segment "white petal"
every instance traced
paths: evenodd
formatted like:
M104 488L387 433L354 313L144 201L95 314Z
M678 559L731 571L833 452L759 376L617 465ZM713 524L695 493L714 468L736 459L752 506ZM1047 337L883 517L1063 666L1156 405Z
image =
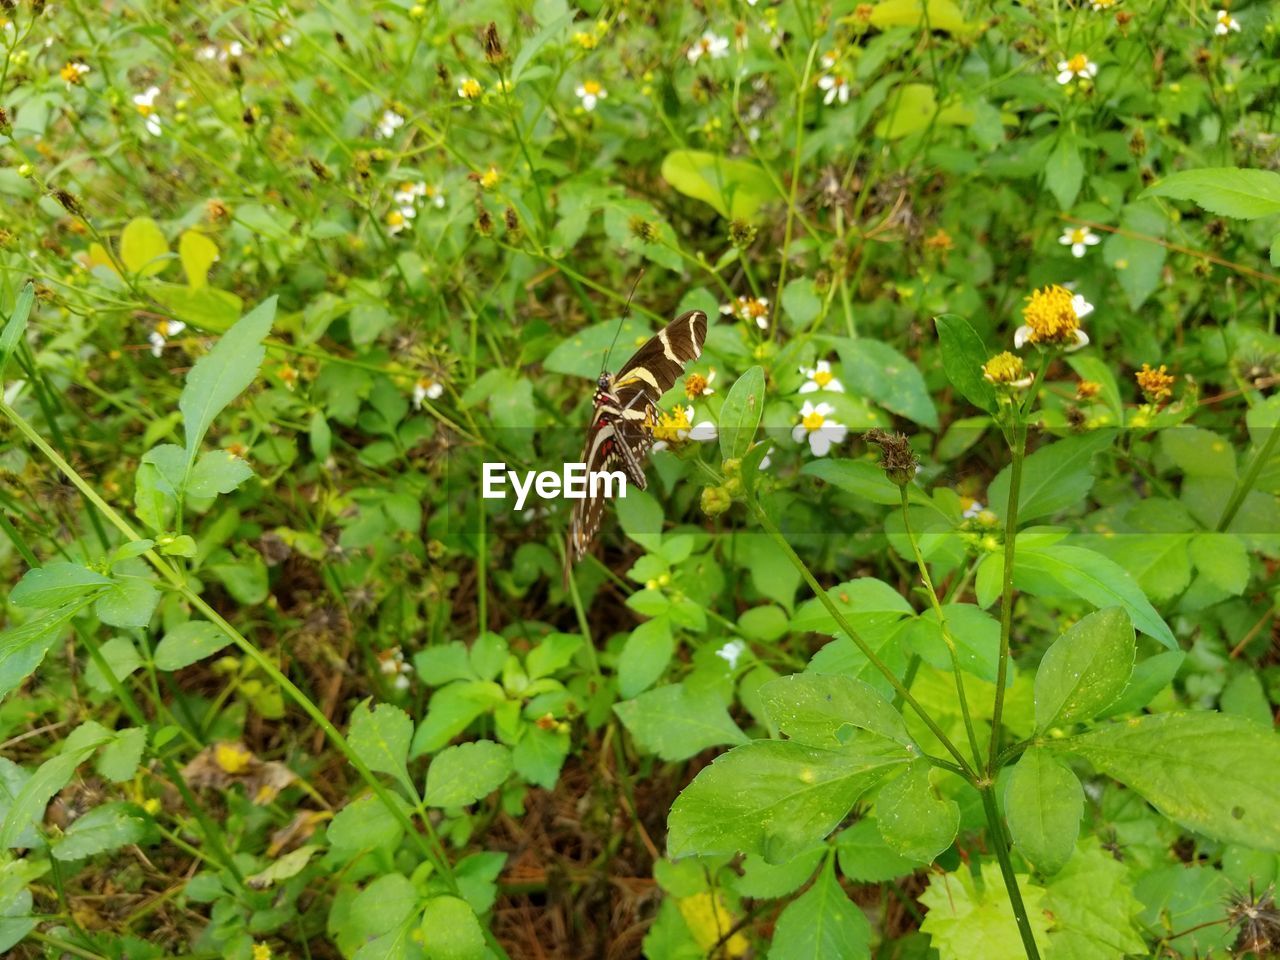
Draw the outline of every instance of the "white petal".
M1032 332L1030 326L1024 325L1017 328L1015 332L1014 339L1015 348L1020 350L1028 341Z
M803 417L807 416L816 411L812 402L807 400L803 404L800 412L800 416Z
M1060 244L1065 245L1071 245L1073 242L1073 235L1074 231L1067 229L1059 239Z
M824 389L830 392L838 392L843 393L845 388L839 380L834 378L829 381Z
M1074 243L1071 247L1071 251L1074 257L1079 258L1083 257L1086 249L1084 243Z
M798 393L801 394L805 394L815 392L819 390L818 384L814 381L811 380L806 382L799 388Z
M1062 85L1070 83L1074 75L1070 70L1064 70L1057 75L1057 82Z
M835 408L826 402L819 402L814 408L814 412L815 412L825 417L835 412Z
M825 456L829 452L832 442L828 435L822 429L809 434L809 442L812 454L819 457Z
M1101 242L1101 238L1098 236L1088 232L1086 232L1084 239L1084 243L1089 246L1096 245Z
M1073 298L1072 303L1072 307L1078 319L1082 318L1093 312L1094 306L1086 301L1082 295L1077 294Z
M829 362L825 360L819 360L816 364L816 372L823 373L829 373L831 368Z
M1087 345L1090 341L1088 335L1081 329L1077 328L1075 332L1075 343L1065 348L1067 352L1072 352L1080 349Z
M716 440L718 435L716 425L709 421L704 421L694 426L689 432L689 438L696 441L704 442Z
M830 439L832 443L837 444L843 442L847 435L848 429L845 425L837 423L833 421L829 421L823 426L823 431Z

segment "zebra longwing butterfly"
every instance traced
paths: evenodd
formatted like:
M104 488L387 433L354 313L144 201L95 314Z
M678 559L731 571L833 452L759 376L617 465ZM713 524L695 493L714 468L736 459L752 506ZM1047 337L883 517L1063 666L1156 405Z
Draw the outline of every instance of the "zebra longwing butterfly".
M688 364L700 356L707 334L707 315L695 309L680 315L638 349L616 374L601 372L594 399L594 410L582 458L589 473L621 469L631 484L643 490L647 486L642 462L653 443L652 427L657 417L657 404L663 394L673 386ZM588 491L588 496L576 504L571 522L569 539L573 560L580 560L586 553L600 526L604 501Z

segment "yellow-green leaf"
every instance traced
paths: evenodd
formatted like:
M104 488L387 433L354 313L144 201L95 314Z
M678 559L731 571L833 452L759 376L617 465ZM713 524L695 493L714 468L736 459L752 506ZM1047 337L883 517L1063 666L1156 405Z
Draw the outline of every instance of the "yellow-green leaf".
M179 237L179 256L190 287L196 290L206 285L208 272L213 263L219 259L218 247L207 236L192 230L187 230Z
M898 26L916 26L924 24L926 8L928 13L927 23L928 29L954 33L963 33L971 30L971 25L966 22L960 9L952 0L929 0L927 7L918 0L885 0L874 6L870 19L872 24L880 29Z
M676 150L668 154L662 163L662 177L681 193L707 203L723 216L738 219L752 220L757 216L763 204L774 195L774 188L766 173L757 165L744 161L727 158L704 151L688 150Z
M132 219L124 228L120 240L120 253L121 259L130 272L152 277L164 270L168 263L167 256L169 249L166 239L155 221L147 217Z
M959 103L951 103L939 109L933 87L926 84L907 84L888 98L890 113L879 121L875 128L876 136L890 140L899 139L926 129L932 123L961 126L971 125L975 119L974 110Z

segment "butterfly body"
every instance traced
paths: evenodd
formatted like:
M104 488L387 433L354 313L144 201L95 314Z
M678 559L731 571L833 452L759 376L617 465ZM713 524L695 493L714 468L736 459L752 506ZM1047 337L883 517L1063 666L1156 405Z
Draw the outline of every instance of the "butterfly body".
M659 400L683 373L686 365L699 357L707 335L707 316L702 311L689 311L674 320L638 349L616 374L602 373L597 382L593 414L582 458L589 473L621 469L630 483L642 490L648 486L642 463L653 443L653 426L657 418ZM580 560L586 553L599 528L603 511L603 500L590 494L576 505L571 523L569 541L574 560Z

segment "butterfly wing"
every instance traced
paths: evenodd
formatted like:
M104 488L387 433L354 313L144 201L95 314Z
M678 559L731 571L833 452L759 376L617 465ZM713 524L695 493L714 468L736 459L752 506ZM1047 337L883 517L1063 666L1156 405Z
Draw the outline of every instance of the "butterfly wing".
M679 316L638 349L613 378L609 389L599 394L583 457L588 473L622 469L631 483L641 490L647 486L642 462L653 444L652 424L656 418L658 401L683 373L686 365L700 356L707 333L707 315L695 309ZM603 510L603 501L588 489L587 496L575 506L570 529L570 543L575 560L584 556L599 527Z

